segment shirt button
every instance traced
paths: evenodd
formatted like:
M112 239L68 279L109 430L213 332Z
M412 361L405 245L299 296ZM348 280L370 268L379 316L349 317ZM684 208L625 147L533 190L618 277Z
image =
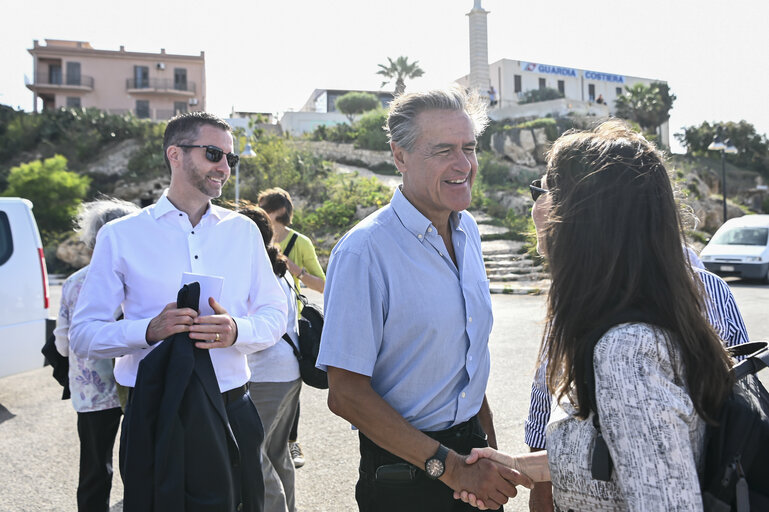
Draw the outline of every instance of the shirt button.
M191 234L195 235L193 234L195 234L194 229L192 232L191 230Z
M177 214L181 217L184 215L181 213Z
M429 227L427 231L430 232L434 231L433 230L432 227Z
M468 318L469 323L470 321L470 324L473 320L471 316Z
M198 255L196 255L195 254L194 259L198 259Z
M419 234L417 235L418 239L422 239L423 237L423 235L421 234Z
M473 360L473 356L471 354L470 356L469 354L468 358L471 362Z
M466 393L464 392L461 393L461 398L465 398L466 397Z

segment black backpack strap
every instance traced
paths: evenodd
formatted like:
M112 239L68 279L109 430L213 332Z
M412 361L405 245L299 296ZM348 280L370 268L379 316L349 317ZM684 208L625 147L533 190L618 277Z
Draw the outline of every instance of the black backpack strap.
M294 233L288 243L283 253L286 256L288 256L292 249L298 237L298 233Z
M302 356L301 354L287 333L283 333L282 339L288 343L291 347L294 354L298 361L302 361Z
M729 348L729 352L734 356L749 356L733 367L736 380L740 380L750 374L754 374L764 368L769 367L769 343L765 342L751 342Z
M613 468L613 463L606 443L601 432L596 396L595 381L595 375L593 363L594 350L596 345L606 332L616 325L631 322L656 323L651 316L639 310L629 308L614 315L587 334L584 338L589 342L584 357L584 378L583 385L588 393L590 409L593 413L593 424L596 430L596 437L593 449L591 467L592 477L597 480L610 481Z
M285 275L283 276L287 283L289 287L293 291L297 298L303 305L303 306L307 306L308 302L309 302L306 296L300 292L298 290L292 280L289 280Z

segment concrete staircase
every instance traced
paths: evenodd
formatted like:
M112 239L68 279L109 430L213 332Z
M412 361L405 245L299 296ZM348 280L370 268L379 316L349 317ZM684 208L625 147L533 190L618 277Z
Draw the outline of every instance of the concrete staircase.
M487 275L490 280L490 287L491 293L525 294L539 294L544 293L548 290L550 282L547 274L542 267L529 258L525 251L523 242L505 239L509 232L506 228L492 225L492 219L481 212L472 212L479 226L482 242L482 248Z

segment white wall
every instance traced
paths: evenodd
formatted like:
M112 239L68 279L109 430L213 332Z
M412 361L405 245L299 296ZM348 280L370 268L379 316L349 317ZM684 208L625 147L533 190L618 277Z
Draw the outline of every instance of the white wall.
M331 126L349 122L346 116L337 112L330 113L316 112L286 112L280 120L280 124L284 132L288 133L294 136L312 132L318 126L322 125Z

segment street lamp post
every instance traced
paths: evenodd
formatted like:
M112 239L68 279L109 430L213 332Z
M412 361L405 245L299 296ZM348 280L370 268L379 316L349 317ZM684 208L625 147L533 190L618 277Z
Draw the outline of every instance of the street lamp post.
M237 162L235 169L235 211L239 211L239 201L240 197L239 188L239 172L240 162ZM250 143L247 143L243 152L239 154L240 158L250 158L256 156ZM234 138L235 151L238 155L239 142L237 135Z
M735 154L739 152L737 149L731 142L731 141L728 137L724 140L721 139L720 128L707 149L714 151L720 151L721 155L722 171L722 183L721 183L723 202L723 222L727 222L727 198L726 185L725 162L725 153Z

